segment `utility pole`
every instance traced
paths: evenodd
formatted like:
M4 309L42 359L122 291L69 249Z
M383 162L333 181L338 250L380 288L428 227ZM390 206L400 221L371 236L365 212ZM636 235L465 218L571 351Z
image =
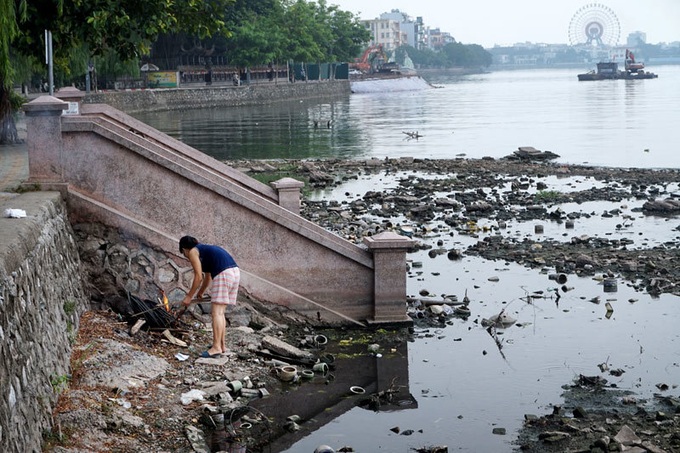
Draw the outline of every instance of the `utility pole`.
M46 63L48 66L48 91L50 96L54 96L53 60L52 35L50 30L45 30L46 61Z

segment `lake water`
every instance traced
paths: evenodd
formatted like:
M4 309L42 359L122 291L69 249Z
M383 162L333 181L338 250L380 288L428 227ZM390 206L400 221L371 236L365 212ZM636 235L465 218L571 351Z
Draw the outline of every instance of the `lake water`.
M360 385L361 369L402 369L398 382L405 383L414 405L377 412L360 408L333 394L331 387L309 383L292 390L287 398L310 394L319 399L328 398L328 409L302 425L304 434L294 434L274 451L311 452L321 443L337 448L349 444L358 452L412 452L414 448L447 444L450 451L479 452L508 452L525 413L544 415L562 402L562 387L579 375L601 375L621 388L635 391L641 397L650 398L658 383L667 383L677 395L673 386L680 383L680 334L676 327L680 312L680 300L674 296L649 297L619 280L616 293L606 293L600 280L569 276L568 286L574 287L557 301L548 295L556 285L546 274L510 263L488 261L469 255L458 261L448 260L445 254L431 259L426 251L407 255L410 262L423 264L408 271L408 294L416 297L424 288L434 295L455 294L460 300L467 290L472 314L468 319L455 318L441 329L416 329L417 338L402 351L352 366ZM143 121L219 159L416 157L435 158L506 156L519 146L531 146L560 154L559 162L647 168L680 167L680 66L662 66L651 69L659 74L658 80L577 82L575 70L544 70L505 72L430 80L439 88L417 92L352 95L332 102L300 102L234 109L212 109L137 115ZM561 207L565 210L598 213L620 207L631 219L630 227L617 228L621 218L607 219L598 215L578 221L575 229L565 235L563 224L546 223L544 236L566 240L580 234L634 240L632 247L650 247L678 237L678 218L654 218L634 212L645 200L627 200L623 203L600 202ZM314 199L344 199L362 196L368 190L395 188L398 177L365 176L338 188L313 194ZM427 226L438 228L422 240L462 250L478 238L449 234L442 221ZM504 310L519 321L494 340L478 322ZM549 190L567 191L604 184L582 178L544 178ZM534 238L533 223L509 222L505 235ZM626 371L619 377L599 372L598 363ZM541 290L548 296L528 303L523 298L530 292ZM402 132L417 131L424 137L409 141ZM415 431L409 436L393 433L391 427ZM507 428L506 436L491 434L494 427ZM614 307L613 315L606 317L605 301ZM353 373L339 367L337 373L346 379Z
M552 151L561 156L558 162L650 168L680 166L680 130L677 126L680 115L680 66L660 66L652 69L660 78L651 80L579 82L575 73L587 71L574 69L509 71L467 76L430 78L430 82L441 88L423 91L352 95L332 102L305 101L235 109L223 108L140 114L136 116L151 125L219 159L312 158L339 157L343 158L396 157L450 158L460 155L476 158L485 156L504 157L523 145ZM404 133L416 131L424 137L410 141Z

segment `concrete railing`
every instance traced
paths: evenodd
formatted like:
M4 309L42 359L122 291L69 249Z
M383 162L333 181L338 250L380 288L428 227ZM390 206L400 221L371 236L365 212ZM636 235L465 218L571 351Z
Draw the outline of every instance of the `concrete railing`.
M216 160L110 107L102 105L78 105L76 92L68 114L61 114L70 104L54 97L44 96L25 105L29 158L29 184L38 184L45 189L59 189L66 198L71 222L75 224L97 223L116 228L161 250L174 260L180 270L176 278L166 282L151 282L169 294L186 288L187 261L177 255L177 239L184 234L194 235L202 242L222 245L234 255L242 271L241 288L256 299L289 308L313 320L331 323L392 322L409 321L405 311L406 291L406 250L413 244L410 239L391 233L383 233L368 239L366 248L359 247L299 216L299 191L303 184L287 178L267 186Z

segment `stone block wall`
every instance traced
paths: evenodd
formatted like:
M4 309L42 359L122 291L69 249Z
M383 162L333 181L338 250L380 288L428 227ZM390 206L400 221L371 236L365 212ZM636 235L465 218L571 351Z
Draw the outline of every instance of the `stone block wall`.
M170 302L180 302L192 284L193 272L188 260L178 258L175 254L160 250L142 239L126 232L97 223L75 223L73 227L80 254L84 277L90 284L88 288L91 306L96 309L107 309L113 307L121 312L127 311L127 306L121 307L113 306L118 302L115 296L124 296L129 293L141 298L156 301L165 292Z
M80 315L87 307L77 246L62 197L58 192L32 192L16 196L0 204L0 213L9 208L26 210L27 217L16 219L0 217L0 452L40 452L44 434L52 428L52 412L60 390L67 386L70 374L69 364L72 344L77 332Z
M335 97L350 94L350 84L348 80L326 80L310 82L247 85L238 87L230 86L214 86L199 88L192 87L187 89L152 89L132 91L116 91L91 94L85 97L82 102L86 104L106 104L127 113L133 113L143 111L168 110L192 108L208 108L222 106L262 105L275 102L315 98Z

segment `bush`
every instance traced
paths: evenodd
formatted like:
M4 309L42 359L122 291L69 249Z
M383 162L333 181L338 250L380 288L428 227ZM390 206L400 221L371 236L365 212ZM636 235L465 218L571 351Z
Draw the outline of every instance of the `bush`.
M26 97L17 93L13 90L9 90L9 98L11 106L12 111L16 111L20 109L22 105L26 103L28 100Z

